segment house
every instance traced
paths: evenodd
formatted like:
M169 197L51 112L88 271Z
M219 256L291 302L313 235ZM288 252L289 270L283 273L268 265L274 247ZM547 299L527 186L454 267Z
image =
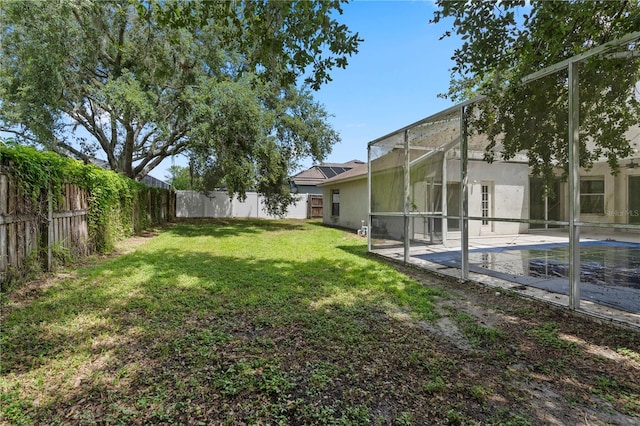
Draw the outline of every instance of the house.
M371 235L382 239L402 241L407 231L411 241L443 242L449 238L460 239L461 193L461 173L460 124L459 117L445 113L434 120L427 118L376 140L370 143L370 170ZM528 224L509 220L528 217L529 211L528 193L529 171L526 157L519 155L508 161L496 161L490 165L484 160L485 147L488 143L486 137L468 137L466 159L468 217L478 218L468 222L469 236L504 235L522 233L528 231ZM505 221L493 221L489 218L509 218Z
M336 176L346 172L359 165L367 164L365 162L358 160L352 160L345 163L324 163L319 165L315 165L310 168L299 173L293 176L291 180L298 193L319 194L323 194L323 190L317 186Z
M365 162L358 160L352 160L345 163L325 163L313 166L310 168L299 173L291 178L291 182L292 190L299 194L308 194L308 209L307 218L323 218L323 190L318 186L326 181L351 170L357 166L366 165Z
M321 188L323 197L323 223L328 225L337 226L354 230L359 229L368 222L368 191L367 187L368 167L366 163L360 162L352 168L319 184L318 187Z
M569 191L567 182L561 180L562 170L558 168L558 178L552 187L551 196L546 196L543 181L531 175L526 152L522 152L507 160L496 159L490 164L484 159L489 142L485 135L471 134L466 141L466 178L467 204L464 215L461 210L461 166L460 121L457 115L444 111L403 128L370 143L370 171L371 235L383 239L403 241L407 232L411 241L444 242L449 238L460 239L460 216L467 216L468 237L485 237L524 234L535 228L567 227L569 213ZM589 231L605 223L620 225L640 224L640 126L634 126L626 134L635 152L632 156L620 160L620 173L613 174L606 161L596 162L591 169L580 169L580 220ZM491 151L499 152L502 148L499 142Z
M617 173L613 173L605 159L598 161L589 169L580 169L580 221L587 223L626 225L640 225L640 125L636 125L627 130L625 137L629 140L633 153L628 157L619 160L619 169ZM551 219L560 220L569 215L569 192L567 183L559 179L554 184L554 191L558 194L555 199L547 202L548 210L542 209L542 213L546 213ZM593 150L592 142L587 140L587 149ZM624 229L625 233L639 231ZM561 175L562 171L558 169L557 176Z
M640 225L640 155L636 154L621 160L618 174L613 174L608 164L604 161L597 162L588 170L580 169L580 220L585 223L628 225ZM531 218L561 221L569 215L569 191L567 182L559 178L552 183L553 196L546 199L544 204L536 201L543 198L539 185L536 185L536 179L531 178ZM627 234L633 230L626 229ZM559 169L557 176L561 174Z

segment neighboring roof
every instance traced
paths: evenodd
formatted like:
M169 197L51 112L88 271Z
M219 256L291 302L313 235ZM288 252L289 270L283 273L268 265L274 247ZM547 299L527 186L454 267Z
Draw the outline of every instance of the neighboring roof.
M161 180L150 175L145 175L142 180L143 183L150 187L156 187L166 189L171 189L171 185ZM104 160L94 157L90 157L90 161L94 164L100 167L111 170L108 162Z
M318 185L328 180L336 177L348 172L357 166L366 165L365 162L358 160L352 160L345 163L325 163L313 166L312 167L293 176L292 179L296 185Z
M293 177L294 182L298 185L314 185L323 181L327 179L326 177L318 167L314 166L314 167L299 173Z
M364 164L366 162L359 160L355 159L344 163L324 163L319 166L336 167L343 167L352 168L360 164Z
M146 184L147 186L152 187L156 187L166 189L171 189L171 185L165 182L150 175L147 175L143 177L142 182Z
M327 166L322 165L318 166L317 166L320 170L322 174L326 176L327 179L333 178L333 177L343 173L351 169L350 167L331 166Z
M343 173L339 175L325 181L317 186L325 186L336 183L340 182L344 182L362 179L367 178L368 172L368 166L366 163L362 163Z

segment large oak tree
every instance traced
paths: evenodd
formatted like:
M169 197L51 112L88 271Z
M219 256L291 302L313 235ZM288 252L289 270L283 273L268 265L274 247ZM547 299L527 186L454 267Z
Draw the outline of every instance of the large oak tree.
M252 187L271 197L270 209L280 212L291 200L285 185L288 175L302 158L322 159L340 138L330 127L324 107L313 100L312 91L330 80L331 69L346 67L349 55L356 53L360 39L334 17L341 12L341 0L285 1L238 0L234 1L123 0L105 1L82 0L4 1L0 6L1 17L0 110L0 131L13 133L16 138L87 160L101 150L112 169L139 180L166 158L188 152L204 186L224 186L233 194L242 195Z

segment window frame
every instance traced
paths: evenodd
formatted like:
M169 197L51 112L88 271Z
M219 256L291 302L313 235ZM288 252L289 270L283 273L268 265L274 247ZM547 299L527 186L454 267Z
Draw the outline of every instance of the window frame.
M340 215L340 190L338 189L332 189L331 192L331 216L334 217L339 217ZM337 198L337 203L336 201Z
M605 204L606 184L604 176L582 176L580 179L580 214L593 215L598 215L603 216L605 213ZM584 190L585 184L588 182L601 182L602 186L602 192L594 191L591 187L588 192ZM598 206L595 210L593 206ZM593 200L597 200L594 204ZM587 200L592 200L588 202Z
M481 211L482 223L481 221L482 226L488 226L489 222L488 218L490 217L490 207L491 199L490 201L491 193L490 184L487 182L481 182Z

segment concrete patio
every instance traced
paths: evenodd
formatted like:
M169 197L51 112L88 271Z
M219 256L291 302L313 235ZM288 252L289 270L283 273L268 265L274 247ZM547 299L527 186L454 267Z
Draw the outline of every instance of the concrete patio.
M568 236L564 230L533 230L526 234L492 236L473 238L469 238L469 280L498 289L514 291L522 296L545 301L568 309L569 304L568 287L568 280L561 276L549 277L531 276L527 266L533 260L526 257L529 250L536 248L562 247L568 244ZM640 278L633 268L633 283L628 285L609 273L607 284L601 285L585 282L581 283L581 300L578 312L607 321L611 321L636 328L640 328L640 288L635 284ZM432 244L413 240L409 254L408 263L444 276L460 279L460 240L450 236L444 244ZM584 232L581 236L581 251L583 245L597 247L610 258L616 256L615 251L609 246L617 245L633 247L632 258L623 260L637 264L635 256L640 247L640 235L633 233L590 233ZM373 247L372 252L389 259L404 263L404 247L398 242L377 240L378 245Z

